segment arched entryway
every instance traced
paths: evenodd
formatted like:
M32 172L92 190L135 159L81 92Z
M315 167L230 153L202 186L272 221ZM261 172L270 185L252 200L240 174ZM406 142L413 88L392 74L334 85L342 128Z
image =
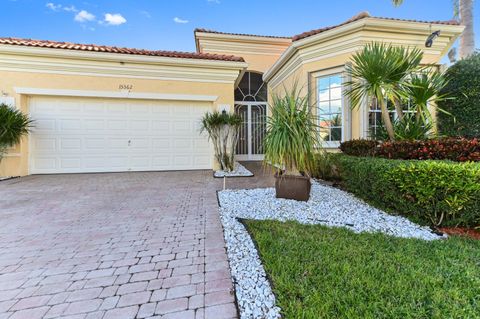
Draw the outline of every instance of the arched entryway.
M239 139L236 150L238 160L263 160L263 140L265 136L266 128L267 100L267 85L263 81L261 73L251 72L245 72L235 92L235 112L243 118Z

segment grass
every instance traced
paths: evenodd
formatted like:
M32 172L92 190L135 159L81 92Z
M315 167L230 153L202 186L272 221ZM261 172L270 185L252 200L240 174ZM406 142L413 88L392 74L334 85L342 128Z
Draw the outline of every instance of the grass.
M430 242L420 240L395 238L381 234L356 234L344 228L330 228L318 225L303 225L293 222L284 223L273 221L245 221L245 225L256 242L266 271L272 282L273 289L284 318L480 318L480 242L458 237Z

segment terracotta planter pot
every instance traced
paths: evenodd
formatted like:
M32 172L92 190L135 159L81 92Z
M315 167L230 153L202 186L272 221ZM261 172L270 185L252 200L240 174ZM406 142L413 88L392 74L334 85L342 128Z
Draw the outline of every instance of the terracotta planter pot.
M305 176L285 175L281 175L275 174L275 181L276 197L278 198L293 199L299 201L308 201L310 194L311 185L310 178Z

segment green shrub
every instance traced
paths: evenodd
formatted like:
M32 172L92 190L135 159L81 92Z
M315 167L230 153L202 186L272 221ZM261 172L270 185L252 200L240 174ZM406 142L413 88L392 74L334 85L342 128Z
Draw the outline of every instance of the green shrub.
M351 140L340 143L340 150L345 154L355 156L362 156L360 157L369 156L374 156L376 149L380 143L379 141L366 139L358 139L354 140Z
M375 206L384 210L409 217L416 221L437 226L442 225L457 225L469 227L475 227L480 225L480 163L457 163L445 161L410 161L392 160L368 157L355 157L338 154L336 160L343 187Z
M438 114L438 125L440 134L451 136L480 137L480 51L470 56L457 62L447 70L446 75L449 82L441 94L448 94L451 98L438 103L438 107L451 114L451 115L440 112Z
M32 120L28 116L17 109L8 105L2 103L0 106L0 161L2 160L3 156L6 152L6 149L20 143L22 137L28 134L32 125Z
M445 138L443 139L434 139L422 141L388 141L381 144L376 150L375 155L381 157L392 159L403 159L408 160L412 159L423 160L448 160L461 162L474 161L480 161L480 141L475 138L471 139L459 138Z
M324 152L326 151L322 151L315 154L314 157L314 162L315 168L312 173L312 177L315 178L331 181L336 181L340 179L338 172L338 164L336 160L339 154Z

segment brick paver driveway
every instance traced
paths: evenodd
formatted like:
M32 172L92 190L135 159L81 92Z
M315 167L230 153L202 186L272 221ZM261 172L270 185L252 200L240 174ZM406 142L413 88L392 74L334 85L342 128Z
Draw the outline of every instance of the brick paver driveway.
M33 176L0 182L0 319L73 318L182 318L235 318L237 314L228 263L226 257L222 229L219 219L215 190L222 186L221 180L214 180L208 171L162 172ZM235 182L237 187L259 184L260 178L239 179Z

